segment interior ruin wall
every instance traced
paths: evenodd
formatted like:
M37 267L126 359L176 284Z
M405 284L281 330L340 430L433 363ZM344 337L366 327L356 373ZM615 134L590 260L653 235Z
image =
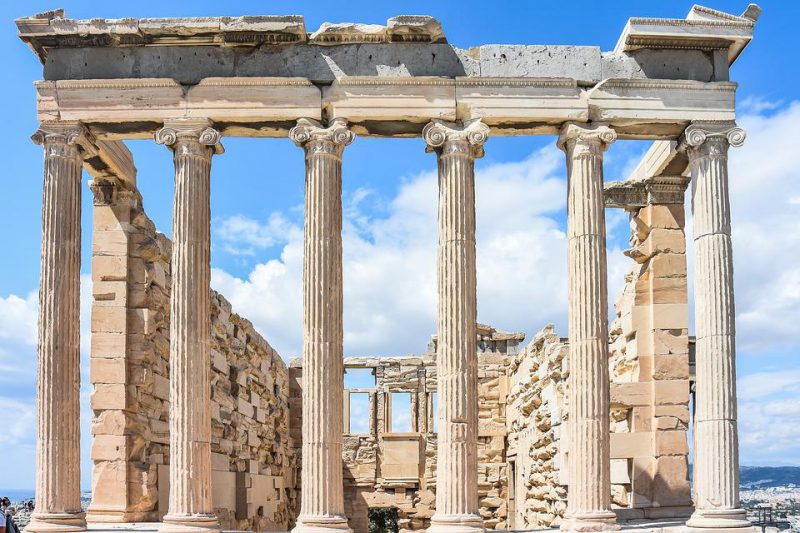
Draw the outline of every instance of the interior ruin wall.
M169 487L169 308L171 242L157 230L144 210L140 193L111 182L92 182L94 195L92 276L93 282L91 370L93 419L92 424L93 497L88 513L89 520L124 522L159 520L166 513ZM229 301L211 290L212 490L216 512L224 529L290 530L297 514L296 477L297 456L289 435L289 371L278 353L255 330L250 322L233 313Z
M619 519L686 517L692 511L688 477L689 371L688 307L683 204L647 205L631 212L631 248L624 253L635 261L626 275L624 287L615 304L616 316L610 327L609 365L611 384L611 499ZM565 511L569 480L566 465L568 405L568 342L550 324L537 334L528 346L511 361L509 370L508 451L511 482L510 519L512 528L540 528L558 524Z
M397 508L399 531L418 531L426 529L435 510L437 443L435 427L436 359L436 341L435 337L424 355L403 357L361 357L345 359L345 369L369 369L374 375L374 387L346 389L344 394L345 428L343 455L346 513L354 533L368 533L370 509ZM507 529L507 467L505 458L507 373L509 359L517 353L519 343L525 338L522 334L501 332L489 327L478 325L478 353L479 413L478 454L478 484L480 513L487 528L500 530ZM300 444L302 368L300 359L291 362L292 392L293 440L299 451ZM368 394L368 433L356 433L350 429L350 395ZM410 393L410 432L397 432L392 423L392 393Z

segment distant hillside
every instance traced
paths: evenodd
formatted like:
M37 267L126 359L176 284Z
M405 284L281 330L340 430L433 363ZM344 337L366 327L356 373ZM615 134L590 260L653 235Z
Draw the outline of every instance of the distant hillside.
M740 485L744 488L765 488L792 484L800 486L800 467L792 466L766 467L758 467L742 466L740 469Z

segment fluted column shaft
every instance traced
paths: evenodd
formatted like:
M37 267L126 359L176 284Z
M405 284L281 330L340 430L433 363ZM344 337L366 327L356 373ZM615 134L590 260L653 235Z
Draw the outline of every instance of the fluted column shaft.
M568 190L567 213L568 262L569 394L570 413L568 422L569 434L568 466L569 482L567 515L561 529L573 531L598 531L616 529L615 515L610 509L610 466L608 336L608 304L605 222L603 187L603 152L616 138L615 132L607 126L566 124L557 143L567 154Z
M691 527L714 528L749 527L744 510L739 508L739 470L735 370L735 320L730 210L727 162L727 153L730 145L739 146L744 142L745 132L731 123L695 123L687 128L684 138L691 169L693 190L692 202L695 264L696 375L697 385L694 434L695 450L693 479L696 511L687 523Z
M160 531L219 531L219 523L214 513L211 483L210 342L210 184L211 158L219 144L219 133L206 122L170 122L156 133L156 141L171 148L174 156L175 178L171 269L172 279L170 306L170 478L169 509Z
M476 286L475 199L474 160L482 155L482 147L488 136L488 127L476 120L463 126L435 121L425 127L423 134L430 150L437 152L439 181L438 252L437 384L439 397L438 454L436 494L436 509L428 532L483 531L484 527L479 513L477 486L477 438L478 422L476 321L477 317Z
M315 121L301 118L289 134L292 140L304 149L306 162L305 197L303 299L303 393L301 510L294 532L349 531L344 511L342 461L343 423L343 295L342 272L342 177L341 170L343 149L355 138L342 119L335 119L327 128Z
M41 274L39 296L38 337L36 473L35 509L26 531L36 532L79 531L87 529L80 501L80 252L81 226L81 177L82 159L76 142L83 131L79 123L43 124L31 139L44 147L44 174L42 212Z

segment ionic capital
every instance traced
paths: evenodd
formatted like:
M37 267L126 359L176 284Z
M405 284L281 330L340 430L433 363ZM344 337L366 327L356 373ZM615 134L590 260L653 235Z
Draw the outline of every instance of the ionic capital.
M52 156L75 157L78 153L78 147L80 139L86 136L87 131L84 125L76 121L68 122L43 122L37 130L30 138L35 144L44 146L45 152L45 156Z
M170 121L165 121L164 126L154 134L155 142L166 146L174 150L180 147L192 151L202 150L205 146L212 148L214 154L221 154L225 152L221 142L221 133L213 127L211 121L204 119L177 119Z
M300 118L297 123L289 132L289 137L297 146L305 149L307 155L324 154L341 157L344 147L352 143L355 138L354 133L348 128L346 119L340 118L334 118L326 127L316 120L304 118Z
M557 146L566 153L573 156L588 155L600 155L617 139L617 135L614 129L603 123L596 123L586 124L582 123L568 122L563 125L557 142Z
M686 150L688 156L692 159L709 155L715 155L722 156L726 155L729 146L738 147L742 145L746 137L745 130L732 121L721 121L717 122L707 121L694 122L687 127L679 145Z
M422 134L427 146L426 151L431 152L435 151L441 155L460 155L478 159L484 155L483 146L488 139L489 127L478 119L474 119L465 122L461 125L434 119L424 127Z

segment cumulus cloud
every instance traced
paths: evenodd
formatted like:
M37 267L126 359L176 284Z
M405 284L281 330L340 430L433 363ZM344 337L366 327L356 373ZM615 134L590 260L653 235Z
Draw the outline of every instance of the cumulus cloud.
M796 370L775 370L777 371L760 372L741 377L738 382L740 445L743 464L800 464L800 372Z
M348 355L393 355L421 352L435 330L436 286L437 179L434 171L407 177L395 196L387 199L370 190L361 188L345 196L343 242L344 252L345 346ZM529 331L551 321L564 325L566 305L566 245L563 224L565 197L563 154L549 146L521 161L480 166L476 176L478 263L478 320L503 328ZM279 257L256 265L245 279L239 279L218 268L213 271L213 285L231 300L236 310L251 319L284 356L300 354L301 334L302 222L297 220L280 230L287 238ZM273 220L287 221L283 214L273 214L265 223L247 219L256 236L272 233ZM219 231L214 234L223 241L247 239ZM230 227L230 219L221 222L222 227Z
M37 314L38 304L38 291L33 291L22 297L12 294L6 297L0 297L0 341L10 341L17 342L27 345L36 345Z
M35 461L35 437L36 409L35 399L36 381L36 352L38 309L38 291L33 291L23 298L14 294L0 298L0 427L5 428L0 434L0 445L9 461L5 463L8 476L7 488L29 489L32 485ZM82 275L80 293L81 355L81 377L82 487L90 486L91 473L90 450L90 427L92 414L88 404L88 396L91 390L89 378L90 317L92 294L91 275Z
M744 115L739 121L747 131L748 137L744 146L730 151L731 201L737 312L737 338L741 350L749 354L768 353L776 349L800 349L800 337L796 326L800 321L800 215L800 204L793 199L800 198L800 181L796 172L800 165L800 154L794 141L796 125L800 119L800 102L794 102L771 115Z
M257 251L267 249L273 246L285 243L290 237L291 232L296 229L281 213L272 213L268 218L267 222L263 224L249 217L239 214L222 220L215 228L215 236L220 239L226 252L236 255L243 255L254 256Z

